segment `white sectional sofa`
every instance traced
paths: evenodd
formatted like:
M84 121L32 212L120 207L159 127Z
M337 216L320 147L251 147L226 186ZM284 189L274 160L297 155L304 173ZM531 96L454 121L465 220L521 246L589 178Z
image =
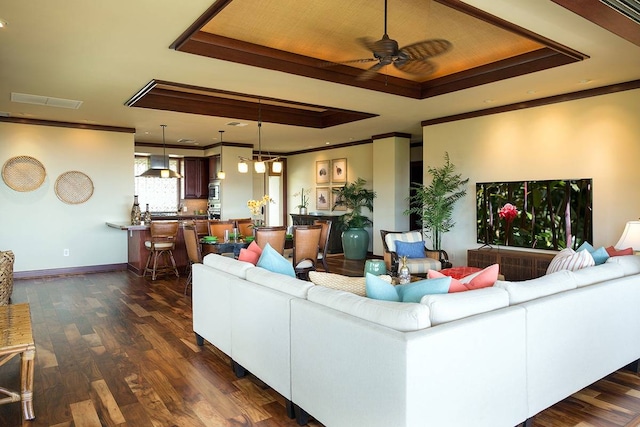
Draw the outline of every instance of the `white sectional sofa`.
M498 281L493 287L453 294L427 295L418 303L400 303L374 300L270 272L250 264L217 255L210 255L194 267L193 292L193 323L199 345L204 338L233 359L237 375L247 369L287 399L287 413L293 417L295 408L299 424L304 424L309 414L326 426L512 426L529 423L537 413L612 372L640 358L640 334L634 334L640 324L640 256L611 257L607 263L574 272L563 271L525 282Z

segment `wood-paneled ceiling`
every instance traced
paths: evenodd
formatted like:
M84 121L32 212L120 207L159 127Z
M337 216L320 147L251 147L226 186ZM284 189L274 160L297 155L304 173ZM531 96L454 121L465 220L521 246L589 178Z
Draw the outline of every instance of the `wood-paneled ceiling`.
M388 0L388 34L402 47L420 40L442 38L452 42L453 50L433 59L438 71L428 76L405 75L387 66L373 79L362 81L356 79L370 63L326 66L322 63L368 57L372 55L356 41L359 37L381 38L384 24L384 0L195 0L176 2L170 0L90 2L70 0L60 3L43 2L35 9L20 0L7 0L0 11L0 18L10 23L0 34L0 121L67 123L85 128L108 129L135 129L136 143L157 144L163 140L159 124L167 124L167 142L194 150L215 144L219 129L227 129L225 143L257 144L257 108L252 119L252 106L263 105L263 149L284 154L369 139L374 135L396 132L409 134L414 142L422 139L421 125L450 117L467 117L479 111L497 111L572 97L570 93L620 87L631 88L640 78L639 25L595 0ZM75 110L11 102L12 92L81 101L81 107ZM248 121L247 127L226 127L231 121Z

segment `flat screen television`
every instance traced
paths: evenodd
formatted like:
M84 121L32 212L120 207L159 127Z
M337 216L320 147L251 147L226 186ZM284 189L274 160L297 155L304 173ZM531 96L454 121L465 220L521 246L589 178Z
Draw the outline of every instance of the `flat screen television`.
M558 250L568 247L575 249L586 241L593 243L592 208L592 179L557 179L551 180L496 182L476 183L477 221L477 242L492 246L510 246L551 250Z

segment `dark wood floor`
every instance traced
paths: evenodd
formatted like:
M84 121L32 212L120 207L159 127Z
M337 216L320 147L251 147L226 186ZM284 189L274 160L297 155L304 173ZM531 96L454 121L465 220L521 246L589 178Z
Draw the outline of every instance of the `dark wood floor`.
M37 348L34 395L35 421L22 423L19 402L0 406L0 426L167 426L256 426L263 427L296 426L295 421L286 418L283 398L252 376L238 379L233 375L228 358L207 342L204 347L196 347L191 325L191 298L183 295L184 279L161 279L151 283L126 271L40 279L16 280L12 302L29 302ZM630 372L620 370L538 415L533 425L539 427L586 426L640 426L640 377ZM19 359L15 358L0 368L0 386L19 387ZM355 275L361 275L363 262L342 260L341 256L329 259L331 271ZM317 427L319 423L311 421L310 426Z

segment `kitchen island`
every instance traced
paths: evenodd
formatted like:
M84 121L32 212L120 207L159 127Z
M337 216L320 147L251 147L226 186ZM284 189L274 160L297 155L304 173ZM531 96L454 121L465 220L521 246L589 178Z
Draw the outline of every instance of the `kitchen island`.
M151 238L149 224L132 225L127 222L106 222L106 225L115 229L127 231L128 239L128 252L127 269L142 277L149 252L145 246L145 242ZM170 217L166 216L162 220L178 220L181 226L179 228L175 248L173 251L174 258L179 271L183 273L188 265L188 257L184 241L182 224L192 218L181 216Z

